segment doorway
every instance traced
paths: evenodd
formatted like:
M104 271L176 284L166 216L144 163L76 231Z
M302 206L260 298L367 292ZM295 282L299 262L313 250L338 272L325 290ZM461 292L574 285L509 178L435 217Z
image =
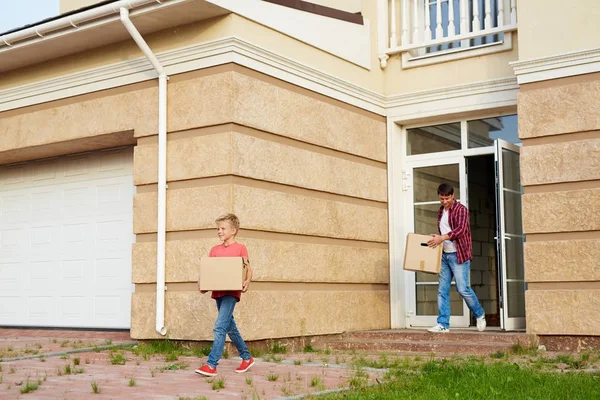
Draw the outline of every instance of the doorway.
M436 187L443 182L450 183L455 189L455 198L469 209L473 248L473 258L471 262L471 284L486 312L488 326L510 330L525 329L524 306L523 234L521 224L521 188L519 178L519 142L516 130L516 115L471 120L463 120L440 125L402 129L405 152L403 159L402 182L404 218L401 230L403 241L407 233L431 234L437 232L437 211L440 207ZM437 276L419 272L403 271L406 305L405 315L407 327L427 327L435 324L437 316ZM467 327L476 325L474 317L452 286L451 291L451 327Z

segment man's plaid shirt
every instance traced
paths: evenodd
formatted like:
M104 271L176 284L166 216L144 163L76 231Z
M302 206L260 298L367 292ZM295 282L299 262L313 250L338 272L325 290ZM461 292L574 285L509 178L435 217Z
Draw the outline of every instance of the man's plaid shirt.
M460 264L472 259L472 243L469 218L469 212L466 207L455 200L452 206L449 210L448 220L451 230L448 234L450 240L454 242L457 250L457 261ZM442 234L439 227L444 208L442 205L438 212L438 233Z

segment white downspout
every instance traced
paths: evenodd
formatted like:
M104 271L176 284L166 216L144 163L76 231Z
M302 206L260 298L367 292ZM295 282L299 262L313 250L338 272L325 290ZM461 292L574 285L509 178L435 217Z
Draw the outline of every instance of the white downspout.
M156 332L164 336L167 331L164 321L165 317L165 253L166 231L166 191L167 187L166 180L167 120L167 83L168 77L165 73L163 68L151 50L130 19L128 10L123 7L120 10L120 18L123 24L133 39L151 63L158 73L159 85L158 148L158 203L157 226L156 291Z

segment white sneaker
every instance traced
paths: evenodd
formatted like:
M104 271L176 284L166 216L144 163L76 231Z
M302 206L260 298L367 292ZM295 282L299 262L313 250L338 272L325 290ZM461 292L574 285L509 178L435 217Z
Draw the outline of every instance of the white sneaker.
M476 320L477 322L477 330L481 332L484 331L487 325L485 317L485 313L484 315Z
M437 333L447 333L449 332L449 328L446 328L444 327L440 324L436 324L435 326L429 329L428 328L428 332Z

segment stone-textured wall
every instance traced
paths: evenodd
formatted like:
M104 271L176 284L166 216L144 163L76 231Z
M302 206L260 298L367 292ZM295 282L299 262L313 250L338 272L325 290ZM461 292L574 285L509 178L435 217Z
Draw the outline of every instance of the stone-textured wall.
M168 88L168 164L166 272L166 325L170 339L211 340L215 313L214 301L196 291L199 261L217 241L214 218L229 211L239 215L242 225L239 241L247 245L254 270L254 282L235 312L238 325L247 340L318 334L338 333L348 330L386 328L390 327L387 200L386 127L384 118L232 64L170 77ZM131 336L140 339L161 337L155 333L155 291L157 144L157 82L152 81L2 113L0 117L0 161L14 162L136 143L134 154L134 231L137 240L132 249L133 281Z
M527 328L529 332L544 335L600 335L597 322L600 317L600 309L596 303L600 280L600 178L600 74L590 74L523 85L518 100L519 132L523 142L521 161L521 176L525 191L523 198L523 220L527 241L525 245L525 276L529 289L526 293Z
M254 271L254 284L236 309L236 320L245 338L249 340L389 327L389 272L387 250L387 205L386 136L384 119L235 65L173 77L169 85L168 186L167 199L166 326L172 339L211 340L215 313L214 301L196 291L199 260L218 241L214 232L214 219L223 213L234 212L240 217L242 228L238 241L247 245ZM136 131L138 142L134 157L134 180L139 189L134 202L134 229L138 239L133 249L133 278L136 288L132 301L132 338L155 338L154 326L156 229L156 170L157 140L153 132Z

